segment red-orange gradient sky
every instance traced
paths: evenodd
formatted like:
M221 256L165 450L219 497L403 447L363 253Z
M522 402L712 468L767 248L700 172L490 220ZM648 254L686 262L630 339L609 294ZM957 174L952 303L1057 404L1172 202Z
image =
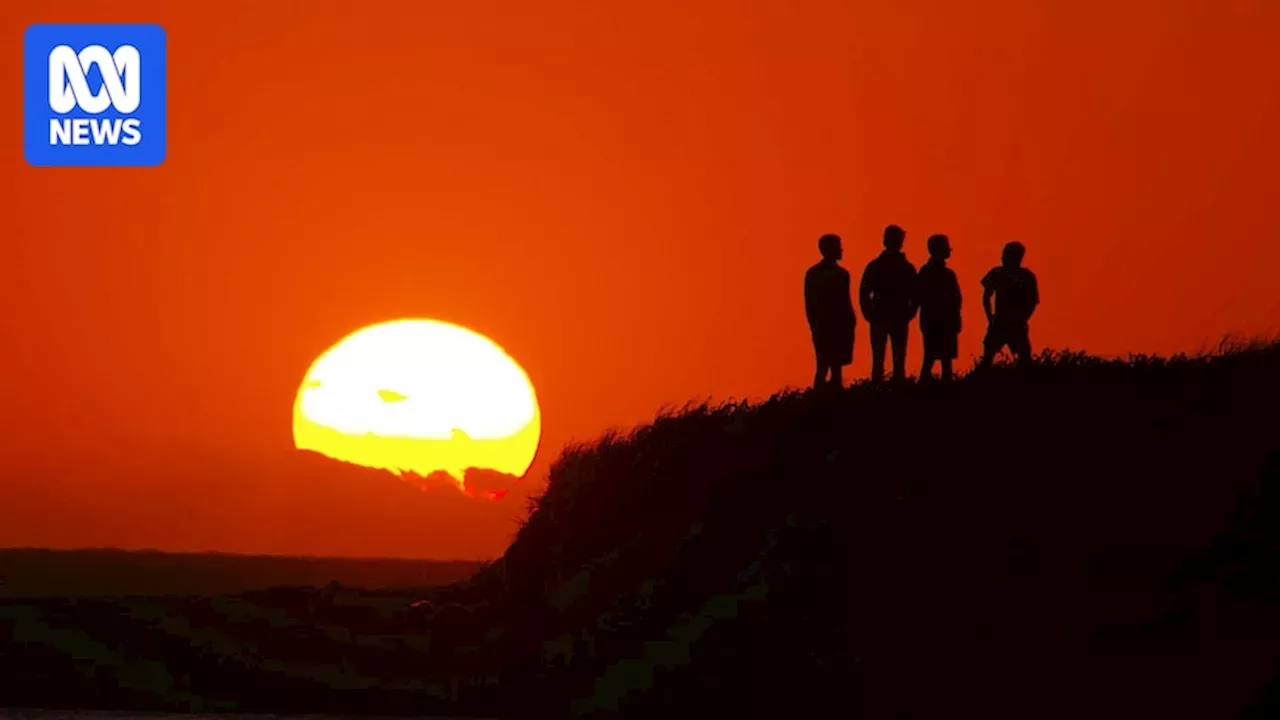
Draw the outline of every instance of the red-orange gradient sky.
M544 448L526 485L535 488L564 442L648 420L659 406L708 397L758 397L811 380L811 354L800 290L820 233L840 232L855 276L878 250L881 227L892 221L908 229L908 255L919 264L928 233L949 232L967 303L962 358L977 352L982 326L979 279L1007 240L1024 240L1045 297L1032 340L1102 353L1191 351L1228 333L1280 330L1280 133L1280 3L1273 0L1055 0L775 2L345 2L8 0L0 5L0 139L4 199L0 222L0 545L109 545L187 550L490 558L506 546L528 490L491 503L416 491L386 474L354 472L292 452L289 413L307 365L330 344L367 323L415 315L457 322L494 338L525 366L537 387L545 418ZM161 22L169 37L169 150L158 169L30 169L21 151L21 37L30 22ZM860 323L853 376L868 371L866 327Z

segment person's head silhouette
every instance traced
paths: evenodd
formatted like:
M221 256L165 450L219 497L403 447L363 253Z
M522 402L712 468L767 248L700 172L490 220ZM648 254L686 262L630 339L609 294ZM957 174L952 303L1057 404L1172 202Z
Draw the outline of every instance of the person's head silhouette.
M818 242L819 249L824 259L833 262L840 260L842 257L842 251L841 238L835 234L826 234L821 236Z
M951 253L948 236L944 234L936 234L929 237L927 241L927 248L930 256L944 260L950 257Z
M1015 241L1005 245L1002 255L1002 261L1004 266L1012 268L1020 267L1025 256L1025 248L1022 243Z
M905 237L905 231L900 227L896 225L890 225L885 228L883 238L883 243L885 248L892 251L900 251L904 245Z

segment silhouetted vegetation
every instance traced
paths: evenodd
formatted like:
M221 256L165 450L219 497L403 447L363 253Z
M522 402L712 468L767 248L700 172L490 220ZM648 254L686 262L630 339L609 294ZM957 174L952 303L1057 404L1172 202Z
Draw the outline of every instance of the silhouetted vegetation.
M785 392L764 402L703 405L662 414L648 425L565 450L507 554L465 582L416 594L341 588L282 589L219 597L9 601L0 605L0 671L7 705L280 712L667 717L1226 717L1274 711L1280 692L1268 693L1280 647L1280 345L1262 344L1192 357L1104 360L1073 352L1044 353L1032 365L993 368L949 383L856 385L842 392Z

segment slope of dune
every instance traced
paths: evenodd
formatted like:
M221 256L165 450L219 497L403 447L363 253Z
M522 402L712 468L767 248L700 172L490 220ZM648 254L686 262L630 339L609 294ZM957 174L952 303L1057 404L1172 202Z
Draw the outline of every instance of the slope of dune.
M705 407L666 417L631 434L569 451L552 472L549 490L501 563L476 581L493 583L484 596L502 597L540 631L530 635L557 639L570 669L553 673L531 662L529 676L580 711L627 709L649 716L693 707L785 712L842 704L874 716L1082 717L1102 707L1120 715L1223 717L1256 701L1271 672L1279 614L1246 585L1223 581L1220 569L1255 579L1272 577L1248 563L1273 562L1274 538L1255 529L1233 542L1244 513L1280 478L1280 348L1261 346L1214 356L1105 362L1079 354L1052 354L1027 372L1003 371L941 387L853 388L836 398L787 394L759 406Z
M1046 354L1033 368L996 370L948 385L851 388L839 394L786 393L762 403L693 407L564 452L508 553L465 582L415 595L339 588L274 590L229 597L133 599L109 602L39 600L0 604L0 673L14 680L0 704L289 712L482 714L507 717L695 717L843 715L857 717L1227 717L1277 708L1280 696L1269 693L1280 650L1280 345L1262 345L1199 357L1105 361L1079 354Z

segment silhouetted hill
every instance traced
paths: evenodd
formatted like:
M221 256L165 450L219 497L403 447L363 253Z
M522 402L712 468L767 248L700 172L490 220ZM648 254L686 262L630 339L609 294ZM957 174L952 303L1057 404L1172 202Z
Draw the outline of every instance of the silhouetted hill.
M1274 716L1280 693L1273 691L1280 639L1280 346L1269 345L1195 358L1104 361L1077 354L1046 355L1034 368L997 370L948 385L852 388L840 394L784 393L763 403L697 407L661 416L649 425L566 450L551 471L547 489L505 556L465 582L413 596L339 588L278 590L229 597L133 599L114 603L47 600L0 604L0 675L13 680L6 704L293 712L484 714L499 716L1017 718Z
M366 558L303 557L217 553L182 553L104 549L61 550L26 548L0 549L0 597L15 597L226 594L283 586L320 587L331 583L360 588L418 588L455 583L472 575L484 563L467 561L442 561Z

